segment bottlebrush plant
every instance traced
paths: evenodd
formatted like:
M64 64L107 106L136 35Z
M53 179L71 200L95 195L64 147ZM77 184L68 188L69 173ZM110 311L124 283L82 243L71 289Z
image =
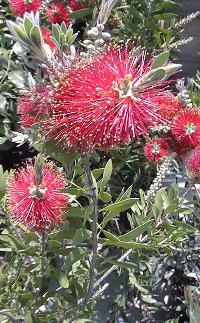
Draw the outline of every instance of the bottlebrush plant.
M0 274L0 316L4 322L58 322L101 321L118 322L121 317L134 317L132 321L156 320L160 312L166 319L181 319L186 313L183 301L182 312L178 311L179 300L184 297L184 291L178 291L172 306L167 298L157 292L164 286L159 277L159 270L164 267L168 260L181 254L184 261L185 276L193 269L187 258L191 246L195 251L195 240L199 233L198 212L194 212L194 205L198 210L199 204L195 201L186 199L175 183L167 187L165 183L166 176L177 172L178 163L185 166L198 177L198 163L194 159L198 156L199 142L199 109L185 101L184 96L171 90L181 66L170 59L170 51L149 51L135 42L119 42L112 32L110 17L117 1L113 0L98 2L77 1L41 3L33 1L29 3L11 1L10 8L16 19L7 19L8 36L22 53L26 81L17 98L17 108L20 131L12 134L13 142L22 145L26 140L35 150L36 157L13 170L2 174L2 217L1 240L2 264ZM94 6L93 23L87 26L83 39L74 31L76 17L85 17ZM109 297L112 305L101 310L103 302ZM172 314L168 315L168 308L173 308ZM166 286L163 293L169 292Z

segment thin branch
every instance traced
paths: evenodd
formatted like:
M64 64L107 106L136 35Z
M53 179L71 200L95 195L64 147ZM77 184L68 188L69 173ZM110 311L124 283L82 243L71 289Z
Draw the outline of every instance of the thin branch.
M87 158L83 156L83 165L87 179L87 183L90 191L89 194L92 200L93 204L93 210L92 231L92 258L90 263L89 278L89 282L86 294L84 299L80 301L78 305L81 309L85 307L85 306L91 298L92 297L95 283L96 271L97 254L98 242L97 233L98 235L98 212L99 214L98 205L98 201L96 191L96 187L94 184L89 162Z
M45 232L41 232L40 237L39 235L40 241L40 278L41 280L40 285L36 293L35 298L35 303L37 303L40 294L42 290L43 280L45 276L45 262L46 250L46 246L47 232L43 231Z
M42 281L45 274L45 261L46 245L46 239L47 235L46 232L42 232L41 235L41 275Z
M102 276L101 277L96 283L94 287L94 289L95 293L93 297L95 298L96 297L110 285L108 284L106 284L102 287L100 286L103 281L114 271L119 267L116 265L114 265ZM120 262L124 262L133 251L132 249L129 249L126 253L121 256L117 261Z
M90 290L91 294L90 293L90 298L94 299L97 297L104 291L109 287L109 283L105 283L102 287L101 285L104 280L115 270L119 267L117 265L113 265L100 279L96 282ZM79 303L77 307L72 307L69 309L67 311L68 316L66 317L69 319L69 323L73 323L79 318L79 314L78 313L75 317L72 313L71 314L72 310L76 310L77 313L78 308L81 309L85 306L86 302L85 303L86 298L85 296L85 299ZM129 249L126 253L121 256L117 261L120 262L124 262L133 251L132 249Z

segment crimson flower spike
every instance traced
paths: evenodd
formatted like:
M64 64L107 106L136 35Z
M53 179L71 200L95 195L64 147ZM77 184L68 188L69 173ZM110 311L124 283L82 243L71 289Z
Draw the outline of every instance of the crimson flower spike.
M8 182L7 199L11 215L13 219L23 224L34 231L41 232L56 227L58 223L63 222L62 215L68 203L68 199L65 193L61 192L65 187L65 182L59 170L55 167L53 163L46 163L41 155L36 157L36 158L34 163L29 162L26 166L19 169L11 175Z
M42 122L44 134L50 139L62 144L64 146L72 147L83 152L97 148L100 149L108 149L126 144L142 135L147 134L149 127L159 124L165 124L168 122L162 115L159 110L158 105L159 98L163 98L162 105L166 95L169 82L165 80L172 74L179 70L181 66L176 64L168 64L169 53L167 52L161 54L155 58L147 56L146 52L138 48L129 52L127 48L109 48L104 52L96 55L88 62L84 60L80 62L65 76L55 92L53 102L51 102L51 118L44 118Z

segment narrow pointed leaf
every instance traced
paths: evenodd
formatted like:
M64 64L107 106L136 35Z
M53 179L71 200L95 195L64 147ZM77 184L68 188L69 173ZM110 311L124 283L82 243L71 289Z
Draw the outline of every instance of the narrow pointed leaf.
M168 62L169 58L169 51L166 51L162 53L157 56L154 60L151 66L152 69L156 69L163 66Z
M118 236L118 238L120 241L129 242L134 240L142 234L150 227L153 222L153 220L150 220L145 223L132 230L125 234L121 236Z
M107 163L104 170L103 177L101 181L100 190L102 191L107 184L110 179L112 172L112 160L110 159Z

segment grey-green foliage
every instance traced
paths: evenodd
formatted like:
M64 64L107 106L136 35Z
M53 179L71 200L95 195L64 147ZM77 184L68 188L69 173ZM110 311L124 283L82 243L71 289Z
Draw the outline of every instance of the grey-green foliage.
M66 47L70 47L73 43L77 37L78 33L73 34L73 29L69 27L68 28L64 22L63 21L61 25L57 24L53 24L52 27L52 33L53 33L52 37L51 37L54 42L58 48L63 50Z
M44 42L40 28L40 22L39 13L38 11L35 15L32 11L31 13L27 13L22 17L24 18L18 17L17 18L15 22L14 22L10 20L7 20L7 26L11 34L12 35L7 35L10 37L21 44L25 49L29 50L34 59L37 61L45 63L47 61L51 59L51 51L49 47L44 47Z

